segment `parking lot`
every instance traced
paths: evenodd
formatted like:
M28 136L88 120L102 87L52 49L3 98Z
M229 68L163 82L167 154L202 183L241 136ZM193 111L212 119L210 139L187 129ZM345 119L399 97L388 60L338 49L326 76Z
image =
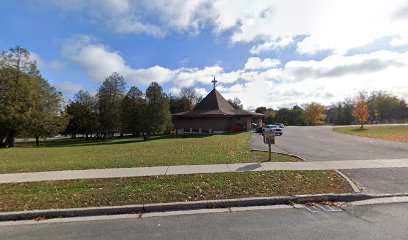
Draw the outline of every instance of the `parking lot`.
M284 135L276 137L276 145L272 148L278 152L293 154L301 157L307 161L353 160L401 159L408 158L408 144L347 135L334 132L330 126L305 127L289 126L284 129ZM408 168L384 168L382 169L371 169L343 170L342 172L363 187L366 192L408 192ZM267 150L267 146L262 143L262 138L258 136L254 136L252 140L252 149Z

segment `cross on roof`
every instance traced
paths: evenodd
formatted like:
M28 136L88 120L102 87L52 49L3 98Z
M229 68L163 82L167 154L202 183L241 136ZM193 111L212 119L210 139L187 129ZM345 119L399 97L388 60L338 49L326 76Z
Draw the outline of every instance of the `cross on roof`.
M211 82L213 83L213 87L215 90L215 86L218 81L215 79L215 76Z

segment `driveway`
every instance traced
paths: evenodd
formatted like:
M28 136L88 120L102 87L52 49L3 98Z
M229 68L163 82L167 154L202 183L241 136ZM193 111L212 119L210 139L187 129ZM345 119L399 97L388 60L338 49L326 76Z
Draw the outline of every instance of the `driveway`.
M347 135L334 132L330 126L320 126L318 127L285 127L283 136L276 137L276 143L274 150L285 153L293 154L301 157L308 161L352 160L400 159L408 158L408 144ZM408 192L408 168L385 168L383 169L372 169L342 170L342 172L348 176L366 191L371 192L382 192L386 193L403 192ZM262 143L262 136L253 135L251 143L252 149L263 150L267 150L267 146Z
M309 161L345 160L352 160L356 159L361 160L388 159L400 159L408 157L408 144L354 136L342 134L332 131L332 127L328 126L321 126L317 127L286 127L284 130L284 135L276 138L276 146L283 151L300 156Z

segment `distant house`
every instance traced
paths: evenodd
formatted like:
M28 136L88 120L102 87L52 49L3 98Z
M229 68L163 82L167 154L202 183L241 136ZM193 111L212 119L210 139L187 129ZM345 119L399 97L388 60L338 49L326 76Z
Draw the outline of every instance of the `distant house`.
M261 125L265 115L246 111L241 109L235 109L215 88L215 79L213 79L214 88L194 109L190 111L172 114L172 120L178 134L187 133L221 133L243 131L251 131L251 124L254 123Z

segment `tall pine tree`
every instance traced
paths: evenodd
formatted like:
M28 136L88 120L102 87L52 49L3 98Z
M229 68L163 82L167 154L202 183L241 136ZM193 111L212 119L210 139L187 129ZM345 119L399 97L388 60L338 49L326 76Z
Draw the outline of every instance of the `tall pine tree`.
M100 129L100 134L103 140L108 136L113 136L115 132L120 132L121 128L120 124L121 122L121 103L124 96L125 96L126 84L122 76L115 72L104 80L104 81L98 92L98 120Z

